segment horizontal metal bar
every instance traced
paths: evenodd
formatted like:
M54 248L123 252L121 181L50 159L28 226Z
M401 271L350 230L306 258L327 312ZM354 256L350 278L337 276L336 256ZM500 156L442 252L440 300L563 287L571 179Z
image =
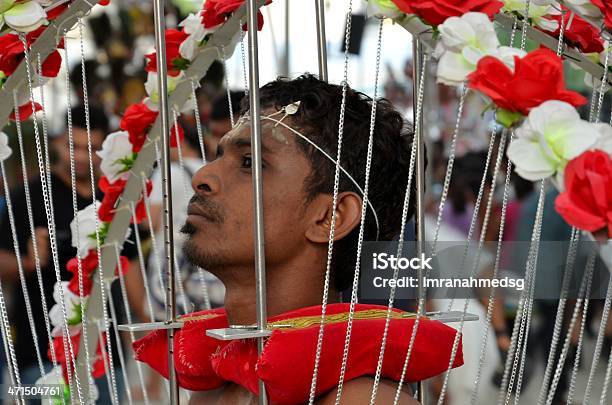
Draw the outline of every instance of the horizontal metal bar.
M232 328L212 329L206 330L206 335L213 338L220 340L233 340L266 337L271 335L272 330L259 330L255 328L245 327L247 328L242 328L230 327Z
M166 322L154 322L144 323L130 324L118 325L118 329L122 331L135 332L142 332L158 330L179 329L183 328L184 322L180 321L168 323Z

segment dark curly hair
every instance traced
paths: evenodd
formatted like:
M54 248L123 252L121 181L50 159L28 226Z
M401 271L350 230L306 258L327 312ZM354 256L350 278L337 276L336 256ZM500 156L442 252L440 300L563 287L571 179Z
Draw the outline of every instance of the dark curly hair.
M377 102L373 149L368 197L377 214L379 221L379 240L393 240L398 236L401 225L401 217L409 168L410 149L413 136L411 128L387 100L382 99ZM270 108L279 109L293 102L301 101L298 112L292 116L290 124L333 157L337 157L337 149L342 93L342 86L327 83L310 74L305 74L295 79L280 78L263 86L260 90L261 109ZM372 99L363 93L347 88L341 161L341 165L363 188L365 181L365 169L372 103ZM335 165L309 143L298 137L297 142L312 163L311 173L305 180L304 187L308 195L307 204L320 193L333 193ZM336 290L341 291L350 287L354 274L359 226L348 235L334 244L332 267L332 281ZM371 210L367 210L364 240L374 240L376 236L376 225ZM352 191L362 195L347 176L340 173L339 192ZM248 100L243 100L242 113L248 111ZM409 209L409 219L414 214L413 205Z

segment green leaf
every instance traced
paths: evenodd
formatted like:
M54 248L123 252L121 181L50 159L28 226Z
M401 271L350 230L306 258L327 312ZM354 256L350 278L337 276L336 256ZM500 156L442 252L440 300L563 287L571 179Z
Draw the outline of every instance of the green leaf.
M496 115L496 119L498 123L506 128L509 128L522 119L523 115L520 113L507 110L503 109L498 109Z
M175 69L180 70L186 70L189 66L191 62L187 59L181 57L177 57L172 60L172 64Z

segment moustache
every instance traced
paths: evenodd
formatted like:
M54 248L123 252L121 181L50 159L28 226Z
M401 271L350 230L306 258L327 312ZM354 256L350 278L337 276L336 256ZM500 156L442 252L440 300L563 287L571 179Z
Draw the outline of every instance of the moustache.
M212 222L218 223L222 223L224 220L224 216L222 215L222 211L219 206L208 199L203 198L195 193L189 200L188 209L188 213L192 212L195 214L200 215Z

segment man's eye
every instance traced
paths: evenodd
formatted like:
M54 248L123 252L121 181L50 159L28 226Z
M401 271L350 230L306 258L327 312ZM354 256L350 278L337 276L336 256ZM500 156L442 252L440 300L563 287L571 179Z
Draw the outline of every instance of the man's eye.
M248 156L243 156L242 159L241 167L244 168L251 168L252 164L252 160L251 156L250 156L246 155Z

